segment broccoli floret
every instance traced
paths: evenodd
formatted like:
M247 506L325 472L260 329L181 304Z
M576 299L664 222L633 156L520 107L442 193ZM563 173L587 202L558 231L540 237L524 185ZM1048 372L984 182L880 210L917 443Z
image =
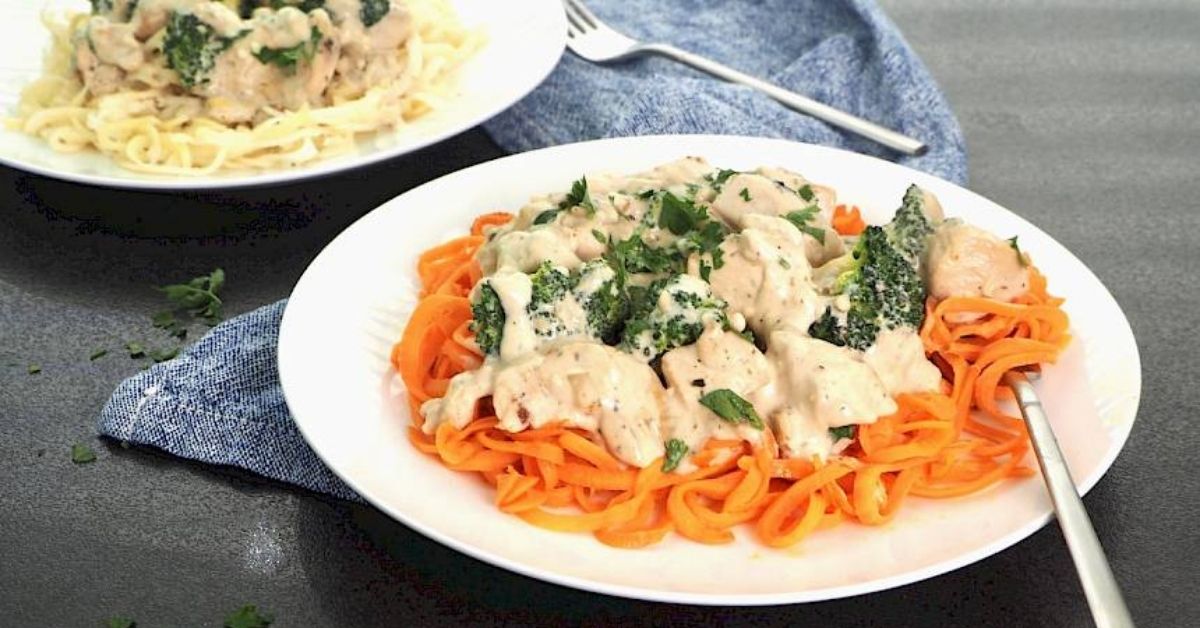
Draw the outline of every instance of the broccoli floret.
M892 220L884 229L894 245L912 264L916 264L925 249L928 236L932 234L933 226L925 213L925 192L915 184L907 189L900 208L896 211Z
M580 272L574 295L586 313L589 333L607 344L614 344L619 340L621 328L629 312L629 297L617 273L608 263L602 260L595 260L584 265Z
M567 334L577 334L584 330L568 328L568 322L561 318L558 311L558 305L571 293L578 279L565 269L554 265L548 261L544 261L530 277L532 286L531 297L526 309L534 328L535 333L540 337L548 339Z
M651 362L670 349L694 343L700 335L706 323L712 321L726 325L725 302L714 296L708 284L690 275L676 275L654 281L645 290L630 291L634 294L630 317L623 329L620 348Z
M391 8L390 0L362 0L360 11L360 18L365 27L371 27L385 17Z
M286 48L273 48L263 47L253 53L260 63L278 66L288 76L294 75L298 65L302 62L306 63L310 62L317 51L323 37L321 31L315 27L313 27L307 40Z
M871 226L866 229L850 255L851 259L835 283L834 294L848 296L850 304L844 320L838 320L829 308L809 329L810 336L836 344L864 350L873 344L881 328L907 327L920 328L924 315L925 289L917 269L892 242L883 227Z
M472 321L469 327L475 335L475 341L483 352L490 355L498 355L506 319L506 315L498 295L488 283L484 282L480 284L474 295L472 306Z
M172 12L169 17L163 43L163 50L167 65L178 74L182 85L187 88L206 82L218 56L233 44L235 39L217 36L213 28L191 13Z

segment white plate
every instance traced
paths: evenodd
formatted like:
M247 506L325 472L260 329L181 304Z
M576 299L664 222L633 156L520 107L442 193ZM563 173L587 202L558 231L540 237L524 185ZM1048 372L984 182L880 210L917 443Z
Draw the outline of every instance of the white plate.
M0 127L0 163L48 176L97 185L149 189L189 189L226 188L288 182L342 171L412 152L476 126L514 104L539 84L557 64L565 44L566 20L559 0L523 0L519 2L497 2L490 0L450 0L467 26L483 30L487 42L457 73L457 94L446 104L400 128L362 136L354 152L296 168L264 171L228 171L200 177L176 177L139 173L123 169L108 157L93 151L73 154L57 153L40 139ZM42 51L49 47L51 37L41 22L43 9L89 11L85 0L0 0L0 39L7 54L0 56L0 121L14 113L22 88L42 74Z
M304 436L322 459L364 498L405 524L450 547L502 567L551 582L604 593L661 601L731 605L768 604L814 601L880 590L934 576L989 556L1030 535L1049 520L1050 506L1039 478L1008 482L986 492L955 500L908 499L893 523L880 527L848 525L816 533L791 550L777 551L758 545L748 530L738 530L736 543L709 547L676 537L654 547L633 551L609 548L588 535L548 532L495 509L491 490L475 479L446 469L411 446L404 435L408 420L403 388L386 360L416 299L415 258L420 250L464 232L473 217L485 211L519 208L532 194L565 189L584 172L634 172L686 155L702 155L719 167L784 166L838 190L840 201L861 205L868 221L886 222L908 185L915 182L937 193L947 213L1007 237L1014 233L1049 279L1052 292L1065 296L1075 338L1058 365L1047 369L1039 389L1080 489L1089 490L1113 462L1130 432L1140 396L1140 362L1130 326L1108 291L1076 257L1036 227L990 201L951 183L884 161L834 149L768 139L709 136L676 136L614 139L563 146L503 158L448 175L395 198L349 227L318 256L299 281L284 315L279 344L280 371L286 400Z

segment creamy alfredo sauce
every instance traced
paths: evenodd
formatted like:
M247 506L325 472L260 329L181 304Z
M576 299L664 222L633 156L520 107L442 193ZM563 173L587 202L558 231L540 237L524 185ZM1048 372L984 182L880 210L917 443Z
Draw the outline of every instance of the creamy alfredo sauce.
M808 328L826 308L842 317L849 301L824 295L814 281L814 269L847 252L847 245L829 225L836 195L792 172L766 168L744 173L721 172L699 158L685 158L633 176L589 175L585 192L535 197L505 226L492 230L477 257L486 275L471 295L477 303L485 287L495 293L505 316L499 349L478 370L454 376L445 397L423 404L424 429L431 433L444 421L462 428L473 418L477 402L490 395L501 429L516 431L558 422L593 432L618 459L640 468L664 454L664 442L676 438L695 451L712 437L760 441L763 432L747 424L725 420L700 402L706 394L725 389L749 401L777 436L783 456L824 458L836 450L831 428L871 423L897 409L893 398L900 393L937 390L941 372L927 360L914 328L885 328L864 352L809 337ZM641 269L643 257L623 256L630 290L660 291L646 301L647 319L693 330L690 342L658 352L656 342L674 328L626 329L626 336L610 347L589 321L586 305L616 276L607 259L633 238L655 251L679 251L674 269ZM665 216L668 195L689 200L724 235L707 248L691 246ZM541 267L579 280L551 309L531 306L532 274ZM789 217L806 209L803 231Z
M171 79L168 68L177 71L173 86L206 115L225 123L252 122L266 115L266 108L298 109L306 105L322 106L361 96L369 87L389 82L401 73L402 58L396 53L412 31L410 13L401 0L94 0L95 14L82 22L74 35L74 65L90 93L100 96L128 88L156 87ZM170 27L173 17L179 25L176 30L192 40L183 45L172 45Z

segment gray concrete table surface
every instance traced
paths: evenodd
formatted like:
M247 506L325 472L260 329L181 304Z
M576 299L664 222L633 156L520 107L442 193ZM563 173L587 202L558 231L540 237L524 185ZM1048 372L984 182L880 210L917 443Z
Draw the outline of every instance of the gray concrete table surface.
M226 294L231 315L283 297L320 248L356 217L421 181L503 154L481 131L474 130L420 154L318 181L256 190L174 195L92 189L0 168L0 626L95 626L110 615L134 616L142 626L219 626L225 615L246 603L274 612L277 626L521 624L750 624L864 626L1086 626L1091 622L1061 536L1053 525L994 557L932 580L869 596L805 605L748 609L691 607L629 601L557 587L493 568L429 541L371 508L339 502L233 470L201 465L96 439L94 417L116 384L139 367L119 351L121 341L146 337L160 298L149 286L177 281L222 265L229 273ZM1196 362L1200 212L1200 2L886 1L885 6L943 85L964 126L971 154L971 187L1021 214L1065 244L1098 274L1128 314L1142 353L1145 385L1138 420L1125 451L1085 501L1140 626L1187 626L1200 619L1195 452L1200 451ZM72 465L68 449L76 441L91 443L100 459L91 465ZM114 353L91 363L89 352L102 345ZM26 374L29 363L41 364L41 374Z

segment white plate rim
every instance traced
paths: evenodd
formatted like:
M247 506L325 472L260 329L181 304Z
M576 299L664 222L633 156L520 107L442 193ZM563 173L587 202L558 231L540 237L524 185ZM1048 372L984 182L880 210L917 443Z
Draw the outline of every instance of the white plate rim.
M681 603L708 606L757 606L817 602L882 591L929 579L958 569L999 553L1032 535L1051 520L1053 512L1046 512L987 545L926 567L868 582L805 590L797 593L739 594L718 594L657 590L601 582L533 567L447 536L431 526L412 520L366 490L352 475L344 473L323 454L320 444L312 439L305 421L296 419L297 428L319 458L340 478L370 503L397 521L432 540L491 565L546 582L619 597L666 603ZM970 190L928 174L874 157L836 148L774 138L703 134L661 135L612 138L567 144L497 158L450 173L414 188L360 217L326 246L359 229L369 229L372 215L385 210L407 195L454 178L468 178L498 161L516 159L535 153L544 155L577 150L590 146L627 143L655 142L702 143L710 141L800 145L809 150L832 153L856 159L867 160L906 170L915 182L934 180L954 187L977 200L1004 213L1027 229L1040 233L1057 244L1068 257L1086 272L1121 315L1119 337L1129 345L1122 347L1137 366L1132 369L1134 396L1129 406L1130 418L1115 435L1115 439L1092 472L1075 482L1082 496L1091 490L1111 467L1127 442L1137 416L1142 386L1141 358L1128 319L1111 293L1094 273L1066 247L1021 216ZM313 260L298 281L281 320L278 350L279 371L285 400L292 407L288 389L296 384L290 355L295 345L292 321L297 294L305 300L305 279L321 260L324 249Z
M555 27L546 32L536 64L529 69L524 82L516 86L510 98L495 101L489 106L444 126L440 130L423 135L411 142L365 153L352 157L340 155L292 169L280 169L224 175L220 173L203 177L174 177L142 174L132 171L123 172L126 176L84 173L60 169L11 157L0 150L0 164L29 173L69 182L107 188L155 191L187 191L243 189L301 182L343 173L414 153L479 126L518 102L539 86L557 65L565 49L567 27L565 14L558 0L524 0L540 4L537 10L545 12L546 18L555 20ZM0 134L21 135L19 131L6 129L0 124ZM0 116L7 116L9 112L0 112ZM486 48L475 54L486 53Z

